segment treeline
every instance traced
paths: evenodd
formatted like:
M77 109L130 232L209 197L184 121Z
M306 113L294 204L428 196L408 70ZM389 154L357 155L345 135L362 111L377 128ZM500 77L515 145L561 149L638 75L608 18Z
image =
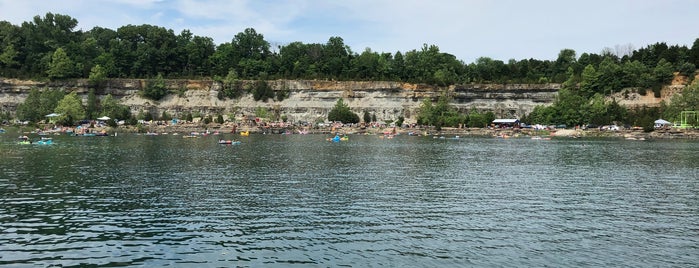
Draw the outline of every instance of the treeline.
M441 52L438 46L430 45L404 52L377 52L367 48L360 52L354 52L341 37L332 37L324 44L295 42L274 47L252 28L248 28L232 37L232 41L217 45L212 38L193 35L188 29L176 34L173 30L151 25L126 25L115 30L99 27L87 31L75 30L79 21L66 15L48 13L42 17L38 16L18 26L5 21L0 21L0 75L6 77L63 79L96 76L115 78L154 78L159 74L166 78L210 78L221 79L233 72L236 78L249 80L282 79L386 80L433 84L441 86L464 83L563 83L573 75L579 82L589 75L596 75L595 84L588 84L586 88L592 92L605 94L631 87L652 89L668 82L674 72L693 74L699 62L699 39L690 47L658 43L639 49L606 49L599 54L583 53L578 57L572 49L562 49L555 61L530 59L504 61L483 57L467 64L448 53Z

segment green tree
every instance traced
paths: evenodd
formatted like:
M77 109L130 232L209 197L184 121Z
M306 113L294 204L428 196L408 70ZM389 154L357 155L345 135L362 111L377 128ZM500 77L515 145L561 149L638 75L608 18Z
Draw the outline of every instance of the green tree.
M368 111L366 110L364 110L363 115L363 121L366 123L370 123L371 121L371 117Z
M146 86L142 92L142 95L147 98L154 100L159 100L166 96L168 92L165 81L160 73L153 79L147 80Z
M235 99L241 97L245 92L242 86L242 82L238 78L237 72L233 69L230 69L228 73L222 82L222 92L221 90L222 95L231 99ZM219 97L219 99L223 99L223 97Z
M663 111L663 115L666 119L674 121L680 121L680 113L683 111L699 111L699 83L696 82L691 85L686 87L682 90L681 94L674 95L671 99L669 104L665 110Z
M359 123L359 116L350 110L349 106L345 104L342 98L339 98L336 104L330 111L328 115L328 120L332 122L339 121L343 123Z
M128 106L120 104L111 94L109 94L103 98L101 102L101 115L110 117L110 118L118 120L126 120L132 117L130 109Z
M621 90L622 86L623 86L622 81L623 74L620 66L616 63L612 57L607 57L599 64L598 71L598 80L599 89L594 93L598 93L609 94Z
M40 109L41 103L41 97L42 93L36 88L32 88L23 103L18 105L17 110L17 117L21 120L25 120L33 122L37 122L41 120L45 114L42 114Z
M263 80L257 80L253 88L253 97L255 101L261 101L265 102L270 98L274 98L274 94L275 94L272 88Z
M58 47L52 55L49 63L49 67L47 71L48 77L52 79L60 79L72 77L75 72L75 65L63 49L63 48Z
M5 67L15 67L20 63L16 60L19 54L12 44L8 44L4 49L0 50L1 51L0 56L0 66Z
M54 112L60 100L64 99L65 93L60 90L49 90L47 89L42 92L40 104L39 108L40 114L45 115L49 114Z
M88 81L89 85L95 87L100 87L107 77L107 73L106 69L99 64L98 64L94 66L93 66L90 71Z
M419 110L417 117L417 123L423 125L434 125L436 122L436 117L434 116L435 112L434 113L435 108L434 107L431 100L429 98L425 98L421 104Z
M54 112L60 114L57 119L57 123L64 125L69 126L75 125L75 122L85 118L85 110L82 104L82 101L80 97L78 97L76 92L72 92L64 96L65 97L59 102Z
M656 82L657 82L661 84L666 84L673 80L673 76L674 78L673 72L673 68L672 63L671 63L664 59L660 59L657 64L653 70L654 78L655 76Z
M594 95L597 91L598 83L598 79L599 75L595 69L591 64L588 64L583 70L581 75L581 79L579 88L579 92L578 94L584 97L590 97Z
M94 119L98 117L99 110L98 109L98 101L94 89L90 89L88 93L86 106L85 109L86 118L89 119Z

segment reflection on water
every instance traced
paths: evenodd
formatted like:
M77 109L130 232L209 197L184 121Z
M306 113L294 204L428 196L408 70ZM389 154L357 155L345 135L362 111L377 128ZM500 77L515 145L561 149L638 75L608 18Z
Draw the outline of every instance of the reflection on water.
M352 136L349 142L329 143L320 135L243 136L241 145L223 146L216 144L216 136L185 140L178 136L149 136L121 135L117 137L57 137L54 146L15 145L9 136L0 136L0 203L0 266L63 266L86 265L111 266L290 266L429 266L693 266L699 263L699 184L698 173L699 143L682 141L550 140L464 138L456 140L401 136L387 141L373 136Z

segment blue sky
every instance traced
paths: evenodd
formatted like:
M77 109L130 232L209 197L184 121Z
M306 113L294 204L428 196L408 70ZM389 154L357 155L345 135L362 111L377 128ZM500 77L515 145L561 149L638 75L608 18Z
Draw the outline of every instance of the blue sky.
M243 0L73 0L57 1L35 0L0 0L0 20L5 20L17 25L48 12L68 15L78 20L78 28L86 31L96 26L117 30L120 26L150 24L174 30L176 34L187 28L195 35L211 37L218 44L231 41L234 35L250 27L262 34L269 43L280 45L296 41L307 43L325 43L332 36L341 36L354 52L360 53L368 47L377 52L402 52L421 48L423 44L437 45L442 52L451 53L468 64L479 57L488 57L502 61L527 59L554 60L563 48L576 50L578 56L584 52L599 53L605 48L611 49L629 47L636 49L658 42L691 47L695 39L699 38L699 0L596 0L576 1L554 0L355 0L275 0L265 1Z

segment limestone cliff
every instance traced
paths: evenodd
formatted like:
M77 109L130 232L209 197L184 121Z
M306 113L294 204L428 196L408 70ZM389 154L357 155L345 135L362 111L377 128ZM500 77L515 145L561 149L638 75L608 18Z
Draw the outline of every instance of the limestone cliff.
M560 86L556 84L512 84L508 85L484 84L470 84L441 88L433 86L398 82L366 81L271 80L266 82L275 90L286 90L290 92L289 98L279 101L257 102L249 95L233 100L229 99L221 100L217 98L221 84L211 80L167 80L167 85L172 93L158 102L143 98L137 93L145 87L146 81L138 79L110 79L103 89L98 90L99 98L110 94L131 108L133 113L148 111L155 115L159 115L164 111L177 116L189 111L215 115L216 114L241 116L253 114L258 107L267 108L271 114L285 115L291 122L304 121L312 122L319 118L327 118L328 113L334 106L338 98L343 98L352 110L361 116L364 110L375 114L379 120L394 120L402 116L409 122L414 122L420 105L424 98L437 99L444 91L452 96L452 105L463 112L473 109L481 111L493 111L500 117L518 117L531 112L536 105L545 105L553 102ZM14 112L19 104L23 102L31 88L71 91L76 91L86 100L88 89L86 80L75 80L59 82L42 82L0 78L0 105L2 110Z

